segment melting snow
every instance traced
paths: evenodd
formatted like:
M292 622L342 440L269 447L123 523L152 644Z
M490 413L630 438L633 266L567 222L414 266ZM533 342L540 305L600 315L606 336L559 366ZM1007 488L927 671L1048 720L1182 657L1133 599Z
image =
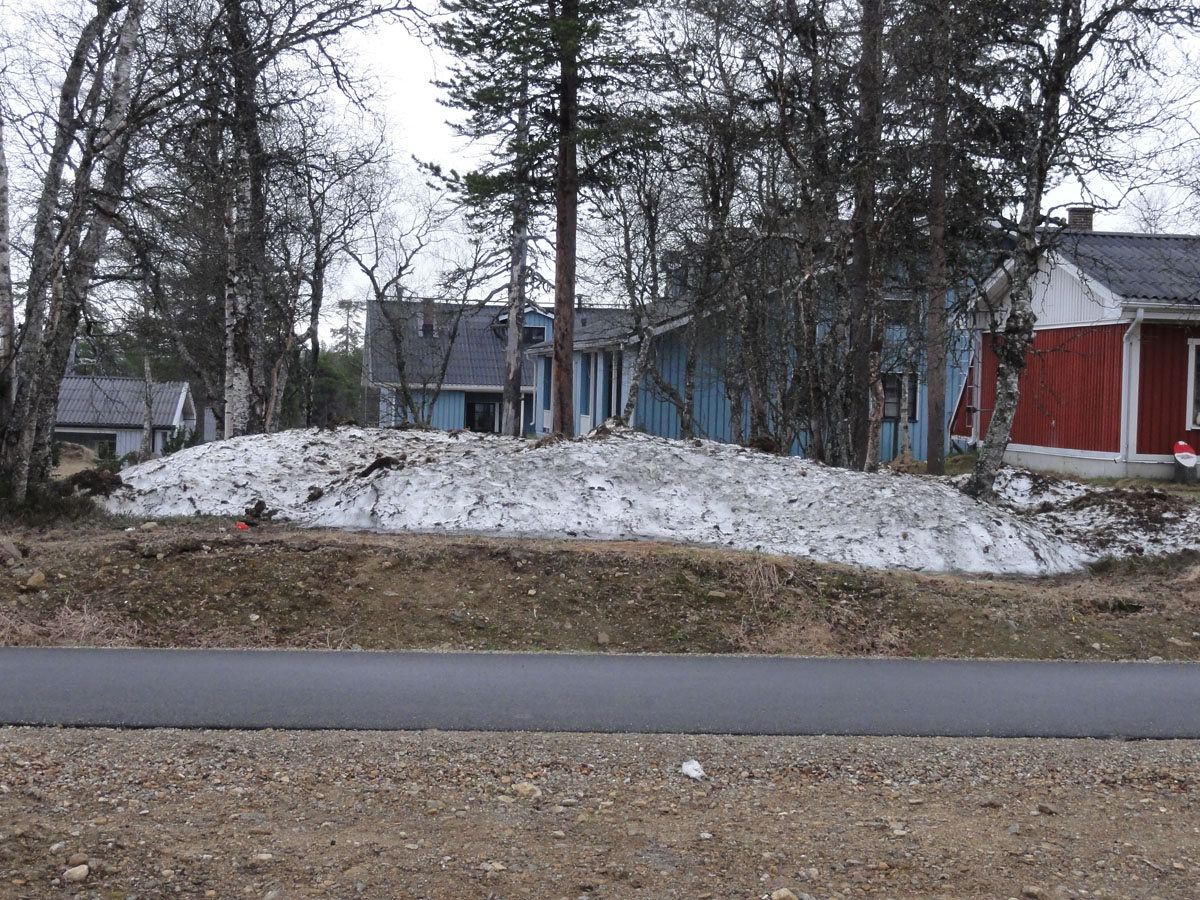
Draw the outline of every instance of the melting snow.
M334 431L309 429L213 442L123 471L126 486L106 502L112 512L148 516L216 515L239 518L260 499L280 519L299 525L384 531L452 532L510 536L664 540L764 552L873 568L1037 575L1078 569L1098 553L1062 522L970 500L947 481L895 474L866 474L827 467L804 459L772 456L720 443L670 441L630 431L535 446L533 442L479 434L346 428Z

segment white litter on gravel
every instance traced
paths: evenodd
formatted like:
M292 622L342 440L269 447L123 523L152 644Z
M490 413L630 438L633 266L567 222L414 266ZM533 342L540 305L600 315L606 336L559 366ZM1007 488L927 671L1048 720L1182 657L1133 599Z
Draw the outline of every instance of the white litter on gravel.
M971 500L946 481L895 474L865 474L707 441L670 441L626 430L539 446L530 441L467 433L344 428L335 431L308 429L212 442L123 471L124 486L106 502L113 513L155 517L213 515L240 518L260 499L280 519L299 525L382 531L448 532L508 536L663 540L763 552L878 569L1037 575L1069 571L1083 566L1094 554L1068 538L1054 535L1014 511Z

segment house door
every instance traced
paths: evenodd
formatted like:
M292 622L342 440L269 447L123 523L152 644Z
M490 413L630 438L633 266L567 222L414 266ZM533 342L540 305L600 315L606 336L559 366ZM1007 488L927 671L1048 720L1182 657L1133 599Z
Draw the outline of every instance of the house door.
M592 430L593 424L594 391L596 354L586 353L581 355L580 372L579 430L582 435Z
M469 431L487 433L499 433L501 423L500 416L502 395L496 394L467 394L465 400L464 428Z

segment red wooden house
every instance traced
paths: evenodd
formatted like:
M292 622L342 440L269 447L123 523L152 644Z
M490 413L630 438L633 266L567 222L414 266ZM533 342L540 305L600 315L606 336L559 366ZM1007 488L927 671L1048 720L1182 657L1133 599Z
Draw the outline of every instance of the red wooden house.
M1200 447L1200 390L1197 354L1200 343L1200 236L1092 232L1089 217L1072 218L1072 226L1043 260L1035 284L1036 335L1020 383L1020 401L1005 459L1014 464L1087 476L1127 476L1172 477L1172 446L1180 439ZM988 331L976 331L971 367L952 420L953 439L973 444L985 436L996 394L996 359ZM1010 287L1005 272L999 271L988 281L980 306L1003 313Z

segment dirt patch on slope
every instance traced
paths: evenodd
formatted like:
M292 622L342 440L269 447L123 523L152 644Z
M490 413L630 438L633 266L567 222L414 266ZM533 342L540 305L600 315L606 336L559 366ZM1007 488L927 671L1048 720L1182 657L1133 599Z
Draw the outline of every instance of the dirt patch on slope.
M143 528L85 527L15 534L0 575L0 644L406 649L603 650L630 652L747 652L842 655L1121 659L1200 659L1200 554L1108 563L1098 571L1049 579L972 578L872 572L765 556L637 542L609 543L503 540L298 530L272 524L239 532L230 523L211 520Z

